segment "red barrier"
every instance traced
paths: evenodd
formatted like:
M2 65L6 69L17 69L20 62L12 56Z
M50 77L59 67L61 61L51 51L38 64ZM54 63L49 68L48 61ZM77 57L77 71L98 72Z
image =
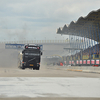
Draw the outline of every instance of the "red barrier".
M83 64L86 64L86 60L83 60Z
M60 66L63 66L63 64L64 63L60 62Z
M82 60L80 60L80 64L82 64Z
M98 67L100 65L93 65L94 67Z
M74 64L74 61L72 61L72 64Z
M76 64L79 64L79 61L77 59Z
M90 64L90 60L87 60L87 64Z
M100 61L98 60L96 60L96 64L100 64Z
M71 61L69 61L69 64L71 64Z
M91 64L95 64L95 60L91 60Z

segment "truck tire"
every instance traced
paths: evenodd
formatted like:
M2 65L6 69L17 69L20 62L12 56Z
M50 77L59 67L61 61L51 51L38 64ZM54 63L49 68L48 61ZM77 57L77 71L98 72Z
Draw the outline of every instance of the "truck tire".
M32 69L35 70L35 68Z
M37 67L36 70L39 70L39 67Z
M21 68L24 70L25 70L25 68Z

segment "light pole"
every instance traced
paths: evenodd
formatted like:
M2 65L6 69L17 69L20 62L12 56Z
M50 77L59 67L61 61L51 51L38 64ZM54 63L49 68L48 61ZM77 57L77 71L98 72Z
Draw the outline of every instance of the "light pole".
M36 43L36 38L34 38L34 43Z
M46 42L46 36L45 38L45 44Z
M56 36L55 38L55 44L56 42Z

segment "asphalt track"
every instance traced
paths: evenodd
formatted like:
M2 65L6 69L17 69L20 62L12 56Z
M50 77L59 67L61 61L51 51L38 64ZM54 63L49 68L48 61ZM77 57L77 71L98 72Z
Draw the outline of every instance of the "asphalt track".
M65 69L60 69L50 68L46 66L41 66L41 69L39 70L40 71L27 69L23 70L16 68L0 68L0 100L7 100L5 99L12 100L100 100L100 91L99 93L100 87L100 74L93 73L89 73L77 72L68 71Z

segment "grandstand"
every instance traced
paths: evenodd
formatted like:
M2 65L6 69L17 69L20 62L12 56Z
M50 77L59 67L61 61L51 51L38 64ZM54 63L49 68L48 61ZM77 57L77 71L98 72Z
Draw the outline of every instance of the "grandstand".
M63 60L67 62L67 64L76 65L98 65L99 67L100 63L100 9L96 10L98 11L92 11L85 17L80 17L76 22L72 21L69 25L64 25L64 27L60 28L57 29L57 34L60 34L69 35L71 41L72 37L77 41L74 44L74 46L72 45L69 47L74 48L74 54L71 50L71 54L69 55L64 56L63 59ZM75 48L76 46L77 50L75 50Z

